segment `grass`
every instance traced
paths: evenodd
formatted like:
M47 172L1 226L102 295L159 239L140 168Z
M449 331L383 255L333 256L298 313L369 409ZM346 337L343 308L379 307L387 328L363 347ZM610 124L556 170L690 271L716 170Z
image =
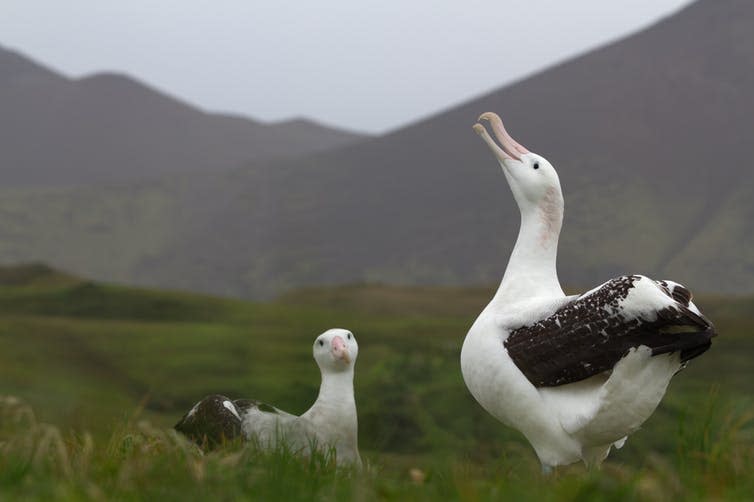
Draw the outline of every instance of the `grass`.
M754 385L751 368L754 298L707 298L698 301L721 333L710 351L677 376L658 411L599 471L589 472L579 465L560 470L552 478L542 479L536 457L521 436L490 418L469 396L460 377L458 355L465 331L491 294L490 288L399 288L384 286L354 286L296 291L270 303L260 304L179 293L135 289L83 281L39 266L0 269L0 395L19 397L0 401L0 499L122 500L165 499L344 500L403 499L430 500L592 500L741 499L754 492ZM240 444L204 456L169 428L199 397L214 392L265 400L295 414L305 411L316 395L320 376L310 354L315 335L335 325L352 329L361 344L356 379L361 451L369 467L361 473L336 470L329 458L300 459L283 450L264 453Z
M370 455L365 470L336 469L333 457L320 453L308 458L297 457L283 446L273 451L259 451L252 445L231 444L206 455L174 431L155 427L146 421L129 422L117 428L107 440L97 441L89 434L64 436L57 427L37 422L32 409L14 397L0 399L0 494L9 499L66 500L186 500L213 499L236 500L546 500L744 500L752 493L754 460L750 415L703 415L681 428L676 436L678 450L665 456L652 452L639 465L609 463L600 471L587 472L579 467L563 468L553 476L543 478L535 461L518 448L510 447L497 459L481 463L464 457L426 459L417 465L388 456Z

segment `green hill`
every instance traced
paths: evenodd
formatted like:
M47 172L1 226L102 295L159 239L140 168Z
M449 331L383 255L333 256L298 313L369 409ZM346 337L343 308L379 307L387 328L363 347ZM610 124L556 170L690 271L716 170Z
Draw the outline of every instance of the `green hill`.
M405 452L463 449L470 453L483 444L485 449L500 447L506 441L521 439L488 417L467 393L461 378L457 359L465 332L491 295L491 288L406 288L367 285L301 290L269 303L255 303L190 294L138 289L81 280L38 265L0 269L0 393L25 397L43 419L105 434L115 421L142 407L144 415L162 425L171 425L192 403L208 393L221 392L236 397L256 397L272 402L296 414L304 411L316 396L320 376L311 355L311 342L317 334L331 327L349 327L356 335L361 347L356 384L363 448ZM754 392L747 361L754 344L748 333L754 332L754 298L733 299L720 297L700 300L703 307L721 332L709 353L691 365L675 381L659 417L668 415L705 398L713 385L731 396L749 396ZM655 442L654 432L664 427L663 418L653 418L647 426L646 440ZM628 446L643 442L641 433ZM630 447L619 454L632 455Z
M578 465L540 487L536 457L520 436L484 413L467 392L460 376L459 350L467 328L492 293L492 288L408 288L362 285L300 290L268 303L255 303L182 293L129 288L79 279L39 265L0 269L0 395L16 395L32 406L37 420L61 427L72 463L88 465L68 475L53 452L52 468L30 453L28 462L20 445L43 444L52 429L30 425L8 437L8 412L0 413L0 471L0 493L47 498L52 492L76 500L92 498L92 484L130 499L156 496L246 494L253 488L270 497L357 498L366 491L372 498L456 499L475 500L468 490L483 498L545 496L552 499L646 496L658 498L698 493L738 495L754 470L753 424L747 418L754 405L750 358L754 350L754 298L703 297L699 303L721 332L710 351L677 376L657 413L609 461L602 474L585 475ZM376 470L357 478L337 476L331 467L303 466L281 454L256 456L233 449L207 458L191 453L164 432L198 399L209 393L264 399L296 414L305 410L316 396L320 376L311 355L311 342L318 333L334 325L354 330L360 345L356 387L362 454ZM408 478L408 467L419 467L430 476L422 489ZM287 488L280 488L279 477L287 477ZM85 446L90 432L95 446ZM147 418L156 428L137 422Z

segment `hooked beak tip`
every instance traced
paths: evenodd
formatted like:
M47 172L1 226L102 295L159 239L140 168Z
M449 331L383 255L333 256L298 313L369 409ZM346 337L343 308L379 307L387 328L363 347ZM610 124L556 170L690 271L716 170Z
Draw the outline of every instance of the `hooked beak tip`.
M346 364L350 364L351 360L349 351L346 349L345 349L337 351L333 351L333 355L336 360L338 360L342 361Z
M473 126L475 132L481 136L493 151L500 161L507 159L521 160L522 155L528 153L528 150L515 141L506 131L501 118L495 112L484 112L479 117L478 121L488 121L495 137L499 141L499 145L492 139L484 126L478 123Z

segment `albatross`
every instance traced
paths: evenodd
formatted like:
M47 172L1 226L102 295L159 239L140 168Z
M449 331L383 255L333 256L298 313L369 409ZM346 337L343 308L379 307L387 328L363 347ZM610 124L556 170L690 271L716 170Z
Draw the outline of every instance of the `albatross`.
M716 333L712 324L693 303L691 292L680 283L637 275L617 277L581 295L565 296L556 272L556 253L563 217L564 203L558 175L552 165L543 157L526 149L508 134L499 116L487 111L473 127L497 158L521 213L520 231L498 290L468 331L461 352L462 375L469 391L485 410L507 425L520 431L533 447L546 473L554 467L582 461L588 466L599 466L614 446L618 448L651 416L663 397L672 377L692 359L707 351ZM482 122L486 122L494 135L494 140Z
M330 329L319 335L313 343L313 356L321 371L321 384L318 397L312 406L301 416L293 415L261 401L246 399L232 400L220 394L207 396L193 406L174 427L201 446L214 447L238 437L254 441L263 448L273 448L282 441L296 453L308 454L313 449L324 451L334 451L338 465L352 464L360 468L361 464L357 441L357 415L353 387L354 367L358 354L358 344L352 332L344 329Z

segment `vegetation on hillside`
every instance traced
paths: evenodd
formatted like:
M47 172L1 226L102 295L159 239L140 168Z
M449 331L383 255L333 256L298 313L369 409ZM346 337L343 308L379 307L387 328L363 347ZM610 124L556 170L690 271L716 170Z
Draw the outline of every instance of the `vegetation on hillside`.
M660 409L620 450L613 452L602 470L588 473L580 464L560 470L554 477L542 480L535 455L520 435L493 420L470 397L459 374L458 353L466 330L491 293L490 288L405 288L365 286L301 290L264 305L174 292L147 291L83 281L40 266L0 269L0 395L8 396L0 404L0 498L63 499L245 498L258 499L426 499L486 500L493 498L553 500L574 499L737 499L754 492L754 383L750 380L754 298L703 298L698 301L720 331L711 350L676 377ZM283 450L264 454L239 443L205 456L169 429L196 400L209 393L263 399L296 414L306 410L316 395L320 376L311 355L311 342L318 333L336 325L354 330L361 349L355 372L362 454L370 467L361 473L336 471L329 458L300 459Z

